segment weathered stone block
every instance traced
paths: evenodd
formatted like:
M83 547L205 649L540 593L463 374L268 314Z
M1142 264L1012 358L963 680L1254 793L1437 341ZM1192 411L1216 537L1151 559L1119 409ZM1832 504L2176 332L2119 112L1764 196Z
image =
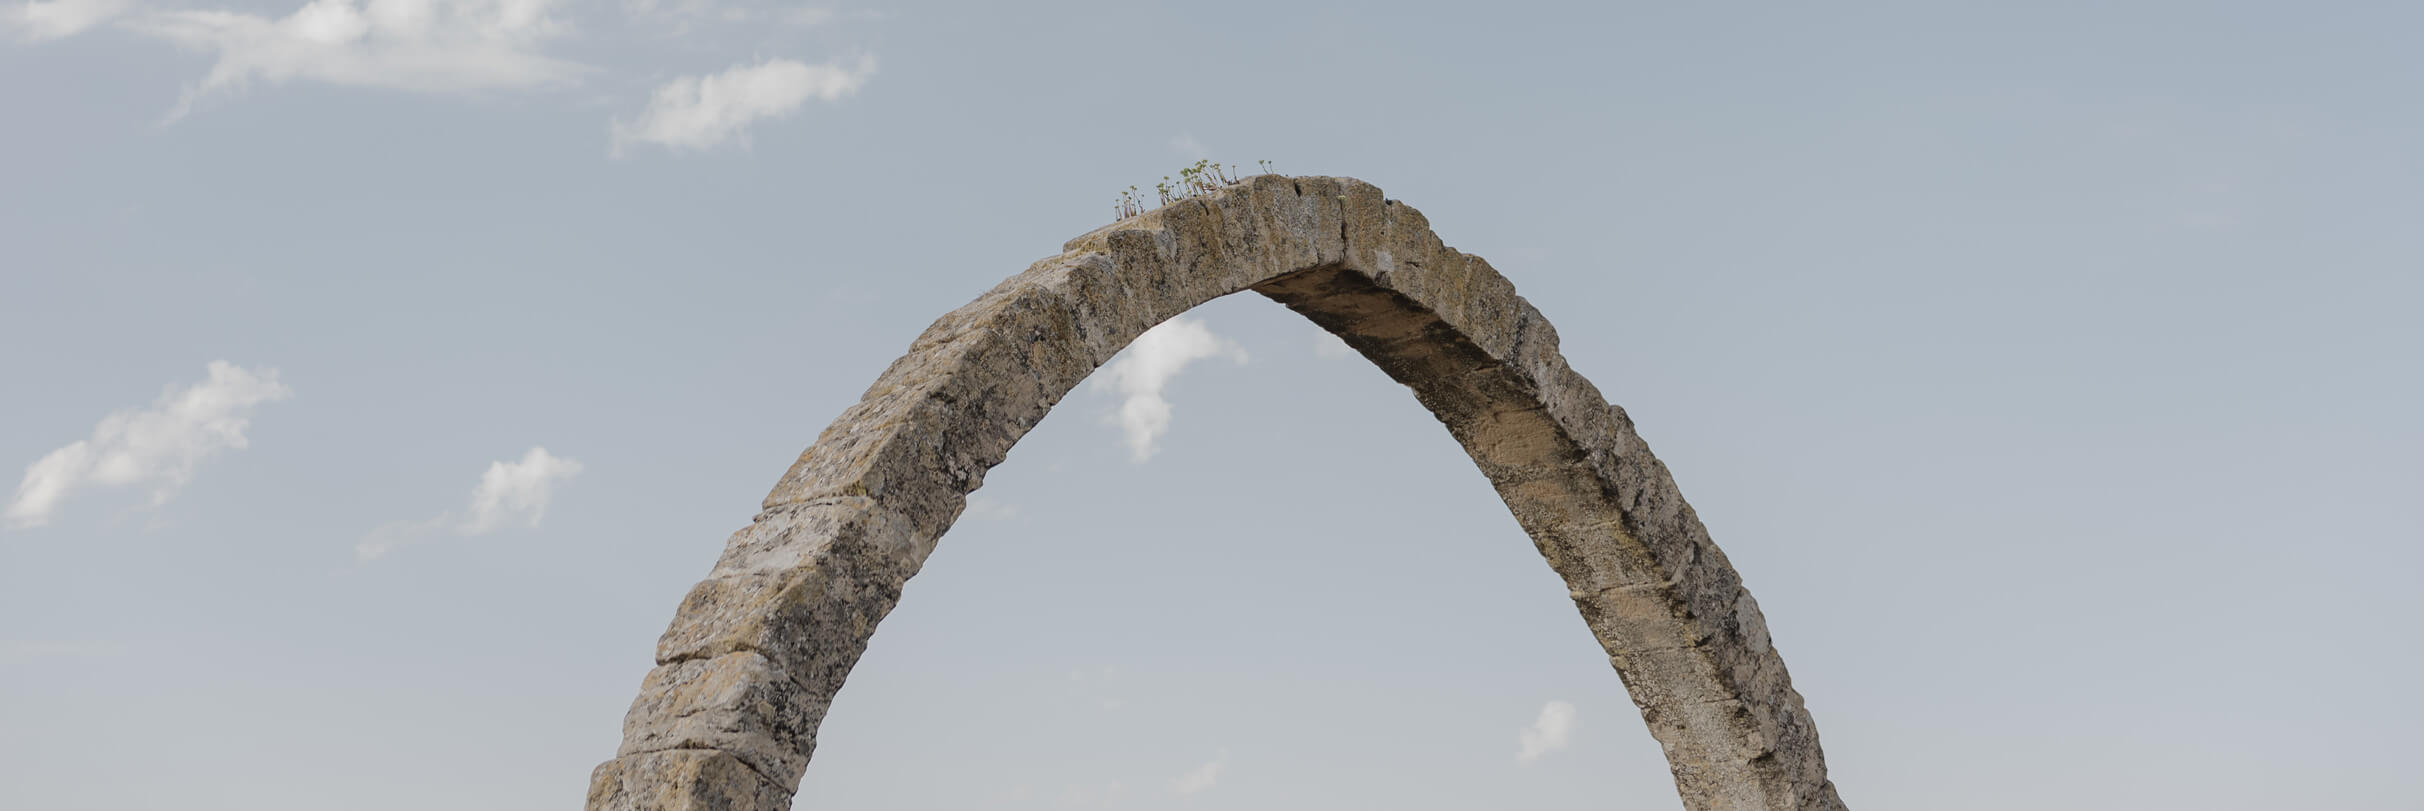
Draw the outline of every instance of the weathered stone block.
M632 755L608 761L593 771L586 807L590 811L790 811L791 792L754 771L729 753L703 750L679 750Z
M824 715L828 702L813 696L780 667L756 651L742 651L707 659L693 659L658 666L647 676L640 695L626 715L621 756L682 749L711 749L730 753L779 786L795 786L813 753L816 727Z
M853 572L848 562L828 558L815 565L782 572L712 578L697 585L684 600L679 615L658 642L657 658L660 664L717 657L738 652L758 652L780 666L814 696L831 697L855 663L875 625L896 604L905 575L887 571Z
M931 547L921 548L910 524L873 497L861 496L838 496L765 510L748 526L730 536L713 572L716 576L773 573L809 566L836 546L876 548L905 559L924 559Z

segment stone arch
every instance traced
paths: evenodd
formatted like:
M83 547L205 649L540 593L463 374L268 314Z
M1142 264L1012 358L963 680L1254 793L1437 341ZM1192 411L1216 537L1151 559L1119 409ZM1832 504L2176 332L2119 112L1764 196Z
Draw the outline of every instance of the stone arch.
M1564 361L1552 326L1484 261L1443 246L1421 214L1356 179L1265 175L1093 231L938 321L806 450L768 495L753 523L732 536L710 576L685 597L627 716L619 755L594 770L587 803L590 811L779 811L788 807L814 747L817 725L875 629L984 477L1066 392L1147 328L1219 296L1251 289L1306 315L1409 387L1465 448L1558 574L1664 750L1687 810L1818 811L1843 807L1827 777L1815 728L1770 641L1757 605L1626 416Z

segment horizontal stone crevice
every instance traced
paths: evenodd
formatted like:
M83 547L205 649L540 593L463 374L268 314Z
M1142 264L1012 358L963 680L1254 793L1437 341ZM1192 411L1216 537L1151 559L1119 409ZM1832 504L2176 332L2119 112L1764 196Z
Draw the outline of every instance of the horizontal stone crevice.
M766 774L747 759L729 751L710 747L666 747L668 748L649 749L618 754L617 760L660 754L677 753L703 753L711 755L721 755L737 763L765 784L779 792L786 798L794 797L797 789L796 784L789 785Z
M782 673L787 682L804 693L814 694L814 690L795 673L793 668L787 667L776 657L776 653L755 642L736 640L727 645L677 653L657 661L656 667L668 667L690 662L705 662L736 654L752 654L761 657ZM676 717L687 717L688 713Z

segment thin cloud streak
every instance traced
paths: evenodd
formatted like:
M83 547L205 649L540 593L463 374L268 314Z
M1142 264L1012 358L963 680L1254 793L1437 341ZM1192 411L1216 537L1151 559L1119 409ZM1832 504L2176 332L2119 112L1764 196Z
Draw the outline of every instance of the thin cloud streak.
M25 40L39 42L72 36L118 17L133 7L131 0L35 0L0 9L0 26L15 29L17 35Z
M223 361L212 361L205 380L188 387L170 387L148 408L123 410L103 418L89 437L53 451L30 465L7 508L4 519L9 528L20 529L46 525L69 494L86 487L149 484L152 488L150 506L163 505L191 481L203 460L222 451L246 448L250 414L259 405L292 397L292 391L278 381L276 369L248 370Z
M704 151L728 145L750 146L749 127L761 121L791 116L812 99L832 104L855 94L876 71L873 56L863 56L847 67L838 61L813 66L789 59L771 59L755 65L737 65L716 75L677 78L657 88L645 109L633 120L616 119L611 126L611 155L622 157L635 145L654 144L675 151Z
M0 35L36 42L72 36L106 24L212 58L209 70L187 84L159 124L174 124L217 100L246 92L256 85L277 86L299 82L430 94L467 94L561 90L579 85L604 69L550 54L545 46L576 32L594 44L603 25L597 6L560 0L307 0L282 15L249 9L142 7L138 0L0 0ZM751 146L750 130L762 122L796 115L810 100L834 104L857 94L876 72L876 59L863 55L816 64L781 58L738 64L718 73L677 77L656 87L638 114L609 120L609 155L623 157L636 147L655 145L677 152ZM619 11L628 30L651 39L686 39L723 30L807 29L826 25L842 17L830 8L722 0L625 0ZM859 19L881 18L872 12L849 15Z
M452 511L427 520L390 522L375 529L356 544L356 559L364 563L384 557L398 548L448 533L466 536L485 534L516 523L535 528L540 525L551 501L555 483L576 477L585 468L576 460L555 456L542 447L533 446L519 461L493 461L471 494L465 515L459 519Z
M222 10L181 10L153 12L130 21L130 27L139 33L217 56L208 74L187 88L166 120L175 122L208 98L241 91L256 81L274 85L298 81L432 93L525 89L571 84L589 68L538 53L538 45L565 30L553 13L561 0L371 0L359 6L352 0L315 0L279 18Z
M627 15L633 23L671 29L677 35L688 32L694 24L755 25L769 24L805 28L825 24L837 16L833 9L761 3L721 2L714 0L626 0Z

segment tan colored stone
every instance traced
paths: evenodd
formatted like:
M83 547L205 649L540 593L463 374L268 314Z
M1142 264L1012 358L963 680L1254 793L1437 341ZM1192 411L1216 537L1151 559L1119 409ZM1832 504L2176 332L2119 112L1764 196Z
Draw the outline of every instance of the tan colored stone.
M627 718L623 752L594 775L591 811L784 808L815 746L814 729L873 632L992 466L1080 380L1153 325L1219 296L1253 289L1328 329L1409 389L1467 450L1570 593L1666 753L1685 807L1693 810L1832 811L1843 807L1827 777L1815 729L1771 641L1757 605L1625 414L1565 362L1553 326L1485 261L1445 247L1419 212L1352 178L1258 176L1218 192L1096 229L935 322L806 451L770 492L756 521L731 537L710 578L692 590L658 645L658 662Z
M790 811L792 788L778 786L731 755L713 750L679 750L640 754L608 761L593 771L585 808L589 811Z
M621 757L673 750L716 750L731 754L776 786L796 785L814 748L814 732L827 708L764 655L748 650L707 659L690 659L654 668L642 686L641 697L626 715Z

